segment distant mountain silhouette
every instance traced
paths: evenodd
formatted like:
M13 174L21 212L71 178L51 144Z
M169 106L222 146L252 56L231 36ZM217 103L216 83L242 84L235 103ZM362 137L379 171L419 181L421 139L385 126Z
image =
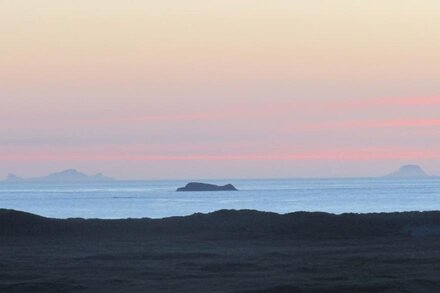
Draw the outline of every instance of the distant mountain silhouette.
M237 191L237 190L232 184L228 184L223 186L214 185L212 184L201 183L191 182L193 183L189 183L184 187L178 188L177 190L178 192L185 191Z
M420 166L416 165L404 165L397 171L385 176L387 178L426 178L430 177Z
M17 176L13 174L9 174L6 180L8 182L26 182L30 181L47 182L76 182L89 181L87 182L94 181L113 181L113 178L107 177L100 173L90 176L86 174L80 172L74 169L70 169L59 172L52 173L47 176L43 177L27 178L22 178Z

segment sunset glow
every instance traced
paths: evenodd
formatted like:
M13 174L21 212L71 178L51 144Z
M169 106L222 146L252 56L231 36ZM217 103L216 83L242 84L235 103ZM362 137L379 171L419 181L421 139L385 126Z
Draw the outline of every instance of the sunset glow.
M28 176L43 174L59 169L76 168L92 173L101 171L119 178L274 177L357 176L380 175L408 163L421 163L430 174L440 174L440 33L440 1L429 0L354 1L350 0L274 1L194 1L9 0L0 2L0 178L11 172Z

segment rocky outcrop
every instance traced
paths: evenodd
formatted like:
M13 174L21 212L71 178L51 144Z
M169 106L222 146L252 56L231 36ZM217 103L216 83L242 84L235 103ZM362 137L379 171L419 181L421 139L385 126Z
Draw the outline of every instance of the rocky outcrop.
M178 192L189 191L237 191L237 189L231 184L229 184L222 186L215 185L211 184L201 183L191 182L193 183L189 183L184 187L178 188L177 190Z
M404 165L397 171L385 176L387 178L426 178L430 177L430 176L426 174L420 166L416 165Z

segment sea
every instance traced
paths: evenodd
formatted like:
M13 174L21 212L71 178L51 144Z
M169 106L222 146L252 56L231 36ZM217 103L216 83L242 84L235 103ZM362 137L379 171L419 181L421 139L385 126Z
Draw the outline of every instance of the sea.
M25 182L0 182L0 208L13 209L32 213L47 217L62 218L99 218L108 219L131 218L159 218L190 215L196 213L207 213L223 209L250 209L284 214L299 211L325 212L338 214L345 213L367 213L440 210L440 178L415 179L356 178L358 179L284 179L232 180L206 180L202 182L217 184L233 184L240 191L202 192L176 192L176 188L186 185L187 181L175 180L145 181L84 182L79 183Z

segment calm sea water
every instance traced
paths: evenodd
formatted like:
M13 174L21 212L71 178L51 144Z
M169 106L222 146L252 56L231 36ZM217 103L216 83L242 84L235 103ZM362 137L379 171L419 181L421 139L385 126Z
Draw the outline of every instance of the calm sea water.
M201 212L205 213L221 209L252 209L282 213L298 211L319 211L335 213L352 212L356 213L379 212L408 211L440 210L440 179L406 180L364 179L292 179L290 180L234 180L220 181L212 180L207 182L217 184L233 183L241 191L235 192L189 192L179 193L174 190L187 183L183 181L124 181L105 183L67 183L63 184L45 183L0 183L0 208L7 208L25 211L49 217L66 218L73 217L96 218L135 218L144 217L157 218L186 215Z

